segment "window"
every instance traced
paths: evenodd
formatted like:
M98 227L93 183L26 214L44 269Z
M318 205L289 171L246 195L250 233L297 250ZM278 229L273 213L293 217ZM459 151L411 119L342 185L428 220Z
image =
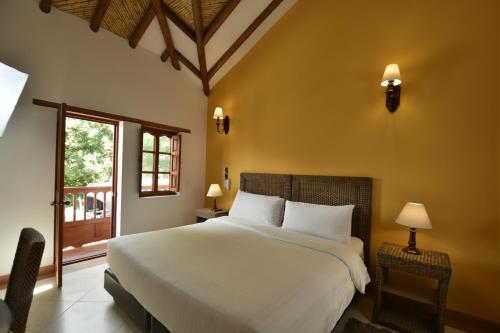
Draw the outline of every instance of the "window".
M140 196L152 196L171 195L179 192L180 159L180 136L176 133L153 128L142 127L141 134L142 134L140 167Z

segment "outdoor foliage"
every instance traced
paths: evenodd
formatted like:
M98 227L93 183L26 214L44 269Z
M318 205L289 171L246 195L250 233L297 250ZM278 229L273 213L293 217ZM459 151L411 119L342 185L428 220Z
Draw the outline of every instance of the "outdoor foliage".
M111 125L88 121L71 118L66 118L65 174L65 187L77 187L86 186L90 183L103 182L111 182L112 175L113 151L113 126Z

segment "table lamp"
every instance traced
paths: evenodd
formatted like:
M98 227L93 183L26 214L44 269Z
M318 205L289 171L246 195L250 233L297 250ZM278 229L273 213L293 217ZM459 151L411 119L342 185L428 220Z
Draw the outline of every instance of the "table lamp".
M425 229L431 229L432 226L425 208L423 204L407 202L397 218L395 222L401 225L406 226L410 228L410 232L408 246L403 249L404 252L417 255L421 255L421 251L416 248L416 228Z
M214 199L214 204L212 210L214 211L218 211L221 209L217 208L216 200L216 197L221 197L223 194L221 189L219 185L217 184L211 184L208 191L206 196L209 197L213 197Z

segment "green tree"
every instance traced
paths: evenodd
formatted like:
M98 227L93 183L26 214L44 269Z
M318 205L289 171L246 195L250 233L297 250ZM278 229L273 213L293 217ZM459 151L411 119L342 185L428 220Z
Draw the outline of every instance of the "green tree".
M67 118L66 123L65 158L65 187L82 187L95 182L107 182L111 181L112 174L114 130L112 125L71 118Z

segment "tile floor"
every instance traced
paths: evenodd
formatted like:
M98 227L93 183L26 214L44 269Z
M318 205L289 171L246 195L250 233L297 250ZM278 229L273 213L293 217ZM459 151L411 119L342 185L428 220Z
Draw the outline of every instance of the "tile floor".
M103 288L104 277L103 272L107 265L101 258L90 262L66 266L64 274L64 286L60 289L54 288L55 280L52 278L39 281L36 288L26 332L33 333L141 333L134 325L124 312L115 305L112 298ZM353 302L337 325L333 333L341 333L349 317L355 317L362 321L367 321L371 316L373 301L365 297L360 297ZM461 331L446 327L446 333L461 333ZM5 290L0 290L0 298L4 298Z

